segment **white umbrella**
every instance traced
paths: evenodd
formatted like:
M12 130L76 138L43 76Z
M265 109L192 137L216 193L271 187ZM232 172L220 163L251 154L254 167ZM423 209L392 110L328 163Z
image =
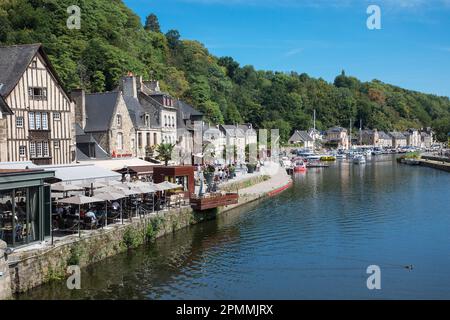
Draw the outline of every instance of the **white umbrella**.
M141 193L143 192L138 191L138 189L121 188L117 187L116 191L119 193L122 193L126 195L127 196L136 195Z
M107 193L100 193L95 195L96 198L99 198L108 201L112 201L124 198L125 196L126 195L119 193L109 192Z
M164 190L167 190L181 188L184 186L180 185L166 181L159 183L156 185Z
M113 186L120 185L123 183L117 180L109 180L111 181L107 181L105 184L108 186Z
M105 200L101 199L92 197L88 197L83 195L77 195L79 196L74 196L72 197L59 200L56 201L57 203L74 204L79 206L78 223L78 229L79 237L81 237L80 225L81 221L81 215L80 217L81 209L81 205L84 204L99 202L103 202Z
M107 227L107 217L108 219L107 213L108 215L106 201L112 201L121 199L125 197L126 197L126 195L122 193L116 192L108 192L106 193L99 193L95 195L98 198L105 200L106 214L106 224L105 224ZM121 219L122 217L122 208L121 210Z
M66 192L69 191L82 190L82 187L75 185L61 183L51 184L51 190L54 191Z
M108 186L104 183L98 182L86 182L79 185L84 188L93 188L95 189L104 187Z
M98 202L102 202L105 200L93 197L89 197L82 195L77 195L79 196L74 196L72 197L59 200L55 201L58 203L72 204L79 205Z

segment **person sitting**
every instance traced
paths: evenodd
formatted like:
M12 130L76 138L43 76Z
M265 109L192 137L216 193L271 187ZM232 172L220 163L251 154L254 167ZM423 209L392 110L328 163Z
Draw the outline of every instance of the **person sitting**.
M114 201L111 206L112 206L112 209L116 211L120 210L120 204L116 201Z

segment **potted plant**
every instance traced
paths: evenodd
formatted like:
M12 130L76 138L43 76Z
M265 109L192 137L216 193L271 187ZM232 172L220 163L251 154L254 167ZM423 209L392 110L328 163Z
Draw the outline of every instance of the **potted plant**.
M231 178L234 178L236 175L236 170L235 166L231 165L229 167L229 173Z
M211 186L212 184L215 172L215 167L211 165L207 165L204 171L204 175L206 182L208 186Z
M250 163L246 165L247 167L247 172L250 173L254 173L256 169L256 164L250 164Z

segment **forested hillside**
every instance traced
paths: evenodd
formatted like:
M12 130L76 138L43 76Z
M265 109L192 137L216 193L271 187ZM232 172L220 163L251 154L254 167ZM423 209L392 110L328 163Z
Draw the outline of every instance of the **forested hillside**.
M178 31L170 30L163 35L156 16L150 14L143 26L138 16L125 6L121 0L0 0L0 44L43 43L48 54L68 90L82 86L89 91L105 91L115 89L120 77L130 71L146 78L161 79L162 87L177 97L184 99L206 114L210 121L219 123L252 122L256 127L279 128L285 140L294 129L303 129L311 126L313 109L317 110L318 127L322 129L335 125L348 127L350 118L357 127L361 118L365 127L388 130L433 126L443 140L450 129L450 98L410 91L378 81L362 82L343 73L335 78L334 83L312 78L303 73L285 73L255 70L252 66L241 66L230 57L215 58L200 42L182 39ZM82 11L81 30L70 30L66 27L67 7L73 4L80 6Z

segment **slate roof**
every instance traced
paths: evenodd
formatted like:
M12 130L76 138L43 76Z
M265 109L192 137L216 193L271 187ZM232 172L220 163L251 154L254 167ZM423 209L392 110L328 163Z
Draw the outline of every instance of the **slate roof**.
M383 131L379 131L378 133L379 139L387 140L391 140L393 138L387 134Z
M44 51L40 43L35 44L30 44L7 46L0 46L0 95L7 97L14 88L30 64L34 56L39 52L48 68L59 84L62 84L57 74ZM70 98L67 92L62 88L67 97Z
M86 101L86 112L87 116L86 125L84 131L87 132L94 132L105 131L109 130L109 129L114 111L118 103L120 92L108 92L104 93L86 94L85 103Z
M315 140L305 131L300 131L296 130L289 140L290 141L298 141L311 142Z
M95 144L95 151L96 159L108 159L110 158L106 151L100 147L98 143L92 135L92 134L87 133L83 130L79 124L75 125L76 136L77 152L76 154L77 160L89 160L93 159L84 152L90 149L86 146L90 144Z
M0 95L0 112L3 114L7 114L12 115L13 113L12 111L4 99L2 95Z
M329 132L347 132L347 129L340 127L333 127L328 130L326 131Z
M14 88L31 62L32 59L37 53L42 46L39 44L33 44L29 45L3 46L0 47L0 84L4 84L0 90L0 95L7 96Z
M405 135L403 133L399 132L389 132L389 134L392 138L397 139L406 139Z

